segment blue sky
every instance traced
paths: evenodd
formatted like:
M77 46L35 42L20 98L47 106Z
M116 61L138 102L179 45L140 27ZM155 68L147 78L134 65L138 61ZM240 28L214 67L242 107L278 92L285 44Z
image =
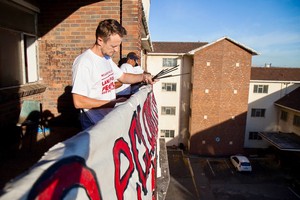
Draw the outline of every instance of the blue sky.
M271 63L272 66L283 67L300 67L300 0L151 0L149 23L150 34L152 41L188 41L193 42L197 41L204 42L213 42L222 37L227 36L236 41L244 45L253 49L261 55L253 56L252 63L253 66L263 66L267 63Z

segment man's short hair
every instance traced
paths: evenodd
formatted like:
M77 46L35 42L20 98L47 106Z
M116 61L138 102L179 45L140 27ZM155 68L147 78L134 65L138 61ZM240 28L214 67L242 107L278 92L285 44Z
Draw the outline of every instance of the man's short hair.
M108 19L101 21L98 26L96 30L96 41L98 37L100 37L102 38L104 42L106 42L110 36L114 34L118 34L121 38L122 37L125 35L127 35L127 32L125 28L121 25L120 24L117 20L111 19Z

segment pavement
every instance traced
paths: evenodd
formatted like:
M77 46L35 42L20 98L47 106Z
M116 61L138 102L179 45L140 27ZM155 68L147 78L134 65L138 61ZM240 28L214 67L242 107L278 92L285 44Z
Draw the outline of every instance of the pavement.
M191 173L190 166L188 159L185 158L182 151L180 150L173 149L169 149L168 152L168 158L170 174L170 180L169 185L166 196L166 200L186 200L184 199L194 200L199 199L199 192L196 187L195 187L193 174Z
M170 179L165 198L167 200L224 200L239 199L248 200L252 199L267 200L299 200L300 196L289 182L295 178L295 174L292 174L291 168L285 168L275 163L273 158L265 157L251 158L251 162L253 166L254 171L247 173L236 172L235 170L227 158L217 158L201 157L190 155L180 149L176 149L168 148L167 152L168 158Z
M214 198L209 187L209 182L205 175L201 166L199 162L195 162L191 163L190 159L184 154L182 150L178 149L168 149L168 158L170 174L170 181L166 196L166 200L214 200Z

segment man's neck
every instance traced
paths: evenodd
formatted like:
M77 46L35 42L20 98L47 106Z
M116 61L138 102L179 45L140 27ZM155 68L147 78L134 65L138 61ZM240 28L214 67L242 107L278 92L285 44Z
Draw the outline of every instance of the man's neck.
M98 55L100 57L104 57L104 56L99 45L95 44L90 48L96 55Z

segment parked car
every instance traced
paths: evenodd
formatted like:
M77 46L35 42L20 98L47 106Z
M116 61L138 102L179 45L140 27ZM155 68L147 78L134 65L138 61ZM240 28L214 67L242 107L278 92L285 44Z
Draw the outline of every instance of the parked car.
M235 168L236 168L237 171L252 171L252 167L250 162L248 158L246 156L238 155L234 155L230 157L230 160Z

